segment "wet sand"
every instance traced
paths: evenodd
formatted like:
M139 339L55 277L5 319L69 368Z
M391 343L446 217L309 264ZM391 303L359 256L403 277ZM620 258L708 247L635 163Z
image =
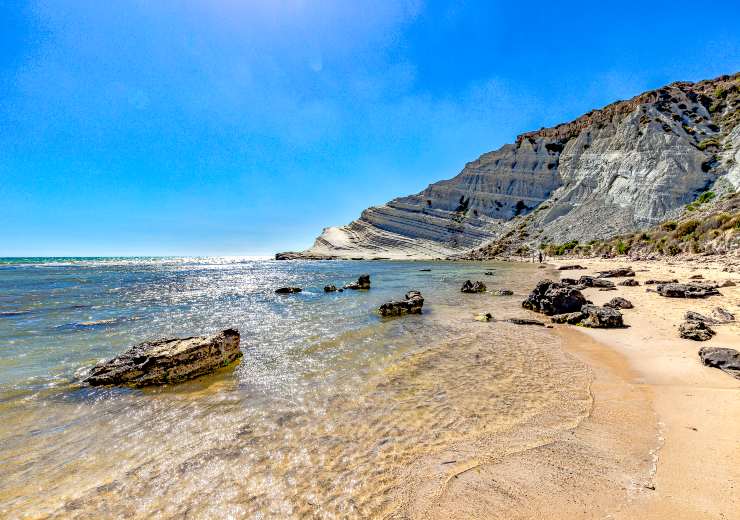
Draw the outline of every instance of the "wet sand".
M616 296L623 296L631 301L636 308L622 311L629 328L620 330L599 330L570 327L573 333L589 337L609 348L597 356L621 355L629 371L621 372L628 384L647 397L656 414L661 440L653 484L655 488L614 514L613 518L678 519L721 519L740 518L740 381L719 370L702 366L696 352L703 346L722 346L740 349L740 326L739 322L713 327L718 334L709 341L699 342L678 338L678 326L686 309L708 314L714 307L724 307L740 319L740 286L720 288L722 295L703 299L685 299L665 298L646 290L642 283L648 279L676 279L685 283L691 275L702 274L705 280L723 281L727 279L740 281L739 275L722 271L721 266L687 265L671 265L667 263L577 259L555 263L577 263L586 267L587 271L560 271L563 276L591 274L598 270L624 265L632 266L641 285L636 287L618 287L617 291L602 292L597 289L587 289L583 292L598 305ZM597 386L594 391L597 408L600 394Z

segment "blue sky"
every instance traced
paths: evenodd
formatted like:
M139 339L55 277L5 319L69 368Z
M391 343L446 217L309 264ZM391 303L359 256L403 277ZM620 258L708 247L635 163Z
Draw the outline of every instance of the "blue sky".
M429 183L454 176L467 161L512 140L518 133L567 121L589 110L676 80L698 80L740 70L740 3L716 2L713 6L691 2L592 2L255 1L12 1L0 0L0 256L52 255L223 254L265 254L308 247L324 226L348 223L366 207L423 189Z

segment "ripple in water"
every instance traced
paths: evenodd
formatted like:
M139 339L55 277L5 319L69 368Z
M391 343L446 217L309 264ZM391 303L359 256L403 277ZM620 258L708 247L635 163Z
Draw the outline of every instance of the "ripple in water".
M0 312L32 309L31 313L0 321L0 340L11 347L0 354L0 511L5 515L97 518L111 516L275 517L310 516L329 518L407 515L421 489L435 500L444 494L447 481L453 473L537 444L556 432L574 426L590 410L589 371L560 350L556 337L547 329L471 321L474 313L490 311L498 317L521 315L521 296L541 274L527 266L405 262L283 262L216 259L153 259L133 261L73 261L51 264L29 264L0 271ZM213 331L235 325L242 333L243 362L212 376L172 387L146 390L79 388L70 383L75 369L124 349L131 343L165 335L183 336ZM419 288L427 301L424 315L384 321L372 312L380 303ZM494 288L513 288L520 296L461 295L462 280L479 278L493 267L497 274L484 280ZM365 271L371 274L373 290L323 294L322 286L349 282ZM273 294L275 286L301 285L305 292L287 297ZM82 322L96 325L64 328Z

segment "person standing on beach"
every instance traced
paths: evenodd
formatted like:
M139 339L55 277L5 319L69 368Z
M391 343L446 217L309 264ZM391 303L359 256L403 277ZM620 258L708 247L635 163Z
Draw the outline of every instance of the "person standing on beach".
M542 251L539 251L539 263L542 263L543 259L543 256Z

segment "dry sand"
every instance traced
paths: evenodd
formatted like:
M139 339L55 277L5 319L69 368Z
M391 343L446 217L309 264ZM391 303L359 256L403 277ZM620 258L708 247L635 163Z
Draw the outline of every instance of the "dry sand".
M632 266L641 285L636 287L619 286L617 291L601 291L589 287L584 294L596 304L601 304L618 295L631 300L636 308L622 311L629 329L602 330L563 326L567 334L589 336L625 360L628 370L616 359L609 360L609 351L584 355L578 341L565 341L566 348L595 366L609 367L648 397L656 416L661 440L657 454L657 467L649 493L644 493L608 518L675 519L740 519L740 381L719 370L702 366L697 355L699 348L706 345L740 349L740 275L724 272L721 267L696 264L673 265L665 262L579 259L553 262L558 265L578 263L589 270L561 271L562 276L572 277L624 265ZM695 274L702 274L705 280L723 281L729 279L736 281L738 286L719 289L722 295L703 299L685 299L665 298L647 290L643 282L648 279L677 279L682 283ZM718 305L735 314L738 322L713 327L718 334L709 341L699 342L678 338L678 326L686 309L707 314ZM593 390L596 411L600 402L613 397L599 388L599 372L597 368Z

